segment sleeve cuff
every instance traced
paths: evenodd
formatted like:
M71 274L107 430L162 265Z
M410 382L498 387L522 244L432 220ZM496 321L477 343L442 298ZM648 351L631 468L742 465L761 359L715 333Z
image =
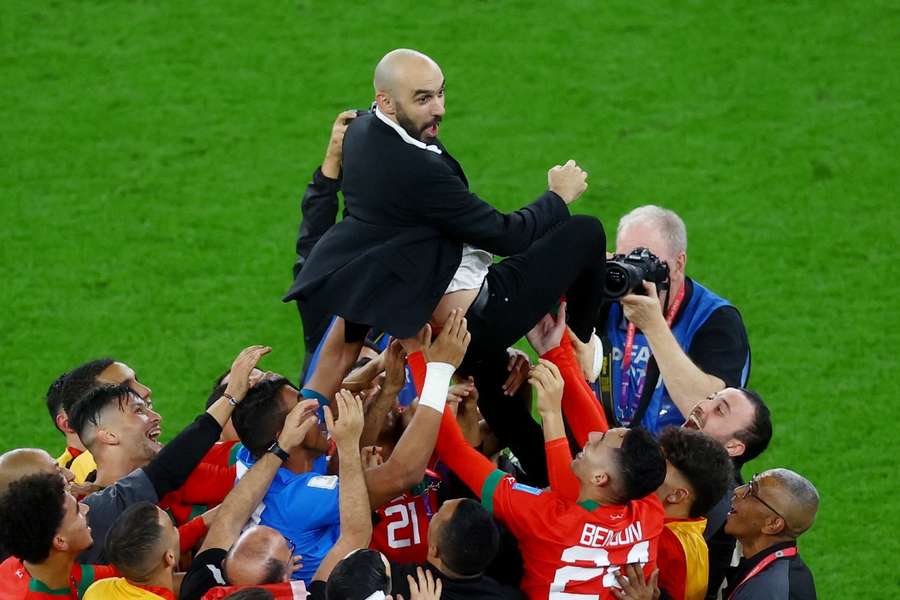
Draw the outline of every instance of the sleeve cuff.
M313 175L313 183L318 187L322 187L331 190L336 191L340 190L341 182L341 178L333 179L324 175L321 170L321 166L319 165Z
M427 370L422 392L419 401L419 407L427 406L443 414L451 378L456 368L451 364L439 362L428 362L426 368Z

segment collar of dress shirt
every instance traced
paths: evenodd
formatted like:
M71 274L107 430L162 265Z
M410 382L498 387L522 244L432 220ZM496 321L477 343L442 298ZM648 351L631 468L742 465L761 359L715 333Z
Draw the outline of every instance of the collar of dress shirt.
M376 107L375 112L376 117L396 131L405 142L415 146L438 154L442 154L441 149L435 145L427 145L421 141L413 138L399 125L390 119L385 115Z

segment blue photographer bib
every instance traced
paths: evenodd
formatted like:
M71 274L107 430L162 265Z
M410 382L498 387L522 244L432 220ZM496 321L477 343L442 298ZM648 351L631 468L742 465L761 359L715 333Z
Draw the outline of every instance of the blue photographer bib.
M631 378L627 398L620 398L622 386L622 360L628 326L623 316L621 304L616 303L611 306L607 321L607 337L612 347L611 384L611 402L617 421L624 425L630 424L641 400L636 395L642 388L651 354L651 349L643 333L637 332L634 337L631 363L627 376ZM687 352L696 333L715 310L730 305L729 302L713 293L695 281L691 281L692 291L689 301L682 308L672 328L672 332L680 347ZM685 418L674 404L660 376L653 392L646 412L642 420L643 427L656 437L668 425L682 425ZM749 367L749 356L741 377L741 386L746 383Z

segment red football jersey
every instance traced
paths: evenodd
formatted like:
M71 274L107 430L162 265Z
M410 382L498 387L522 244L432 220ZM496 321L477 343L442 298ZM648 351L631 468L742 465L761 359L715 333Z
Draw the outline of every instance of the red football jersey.
M96 580L119 576L118 572L114 567L106 565L86 565L74 564L71 571L68 588L54 589L49 588L40 581L33 579L20 560L14 557L9 557L0 564L0 600L58 600L66 598L77 600L82 597L87 588Z
M429 523L438 506L437 494L434 487L427 487L420 495L405 493L379 508L375 511L379 518L374 526L370 548L379 550L391 561L399 563L420 563L426 561L428 544L427 537Z
M659 499L653 494L621 506L600 506L592 502L576 503L553 491L545 491L518 483L502 471L496 471L485 481L482 491L482 502L517 538L524 561L525 573L521 583L522 590L533 600L616 600L610 589L618 586L614 574L627 564L642 563L647 577L655 567L658 538L663 529L664 511Z

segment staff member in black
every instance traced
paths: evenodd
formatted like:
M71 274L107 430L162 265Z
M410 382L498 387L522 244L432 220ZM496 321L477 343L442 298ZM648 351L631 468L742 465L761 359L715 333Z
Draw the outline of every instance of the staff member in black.
M436 62L419 52L401 49L386 54L375 70L376 109L353 120L344 137L342 185L347 215L318 241L284 300L299 300L313 310L340 315L345 321L345 341L360 341L370 326L402 338L412 337L433 316L437 323L454 308L466 309L472 338L469 354L482 358L499 351L504 350L526 333L563 294L567 294L571 328L580 339L588 341L602 296L602 278L605 261L605 236L599 220L586 216L570 216L567 206L586 190L586 173L572 161L548 171L549 189L530 205L509 214L501 213L469 191L464 171L436 138L444 115L444 77ZM341 357L353 354L322 352L319 370L331 371L327 385L311 381L310 386L327 398L332 396L342 373ZM511 257L495 265L490 253Z
M797 552L797 538L813 525L819 504L819 495L812 483L793 471L779 468L766 471L752 478L748 483L738 487L733 492L732 507L724 530L741 541L742 555L741 562L727 573L727 584L722 597L728 600L761 600L771 598L788 598L800 600L815 600L816 592L812 574Z

